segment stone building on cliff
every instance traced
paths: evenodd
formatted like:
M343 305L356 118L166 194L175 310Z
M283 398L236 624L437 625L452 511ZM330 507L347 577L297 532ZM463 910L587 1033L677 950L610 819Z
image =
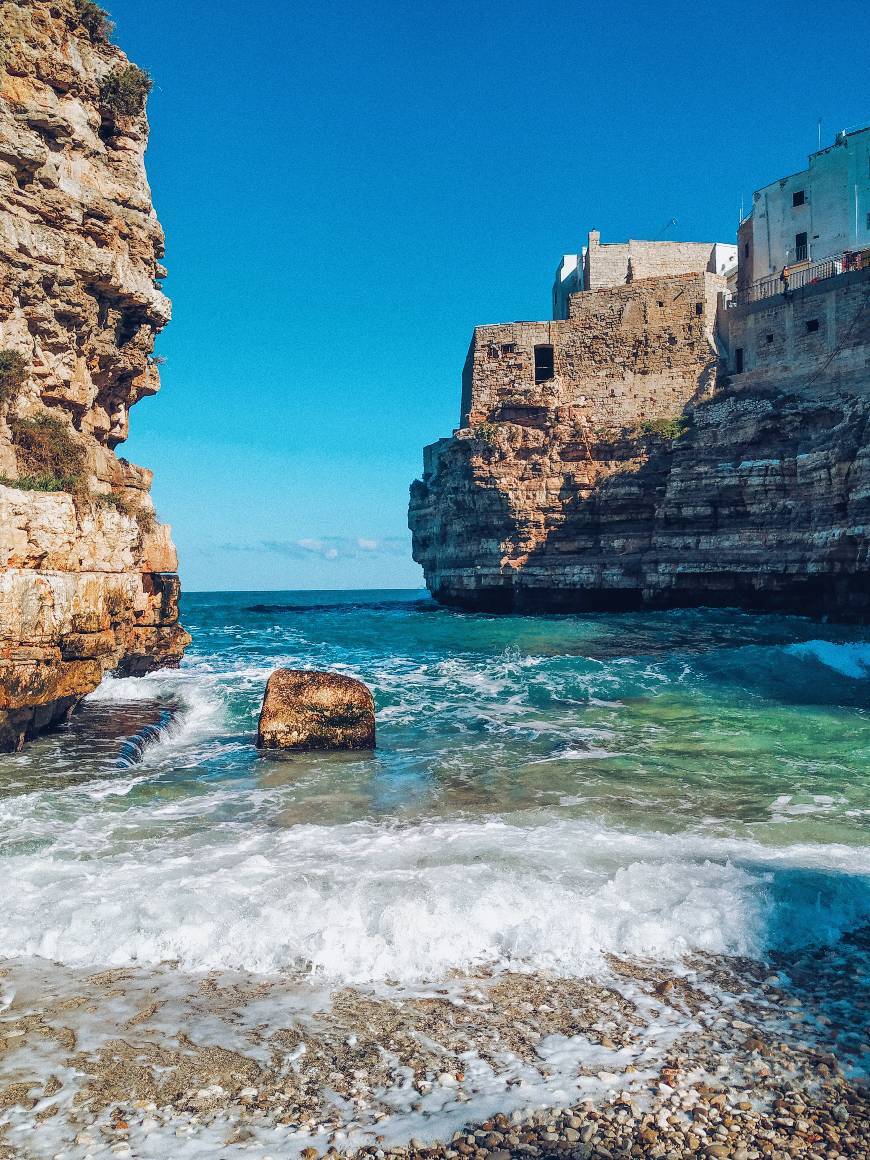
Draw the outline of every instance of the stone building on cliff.
M870 614L870 263L859 253L803 285L734 293L734 245L636 242L602 246L594 231L582 257L563 259L554 293L554 319L475 328L463 372L460 428L424 450L424 477L412 485L409 518L415 555L434 597L450 605L495 610L613 609L701 604L723 604L865 619Z
M178 661L189 638L178 622L176 558L168 527L157 522L149 492L152 472L119 458L114 449L126 439L130 407L159 388L159 373L152 355L155 334L169 321L170 306L161 289L163 234L153 210L143 162L148 130L144 107L150 81L109 39L110 27L98 7L67 0L0 1L3 42L0 98L0 748L9 749L62 719L110 671L136 673Z

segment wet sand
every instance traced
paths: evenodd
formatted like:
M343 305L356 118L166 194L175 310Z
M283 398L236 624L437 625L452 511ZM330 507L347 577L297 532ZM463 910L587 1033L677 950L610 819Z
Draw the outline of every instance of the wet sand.
M430 987L329 988L304 979L230 974L186 975L171 964L149 969L122 968L89 975L36 960L5 964L0 984L7 1004L0 1017L0 1158L198 1157L304 1157L340 1155L463 1157L553 1156L590 1157L731 1157L735 1160L870 1156L870 1122L863 1068L870 1050L860 1012L866 948L856 945L848 957L830 949L772 963L694 956L679 971L613 958L600 978L570 979L539 973L459 976Z

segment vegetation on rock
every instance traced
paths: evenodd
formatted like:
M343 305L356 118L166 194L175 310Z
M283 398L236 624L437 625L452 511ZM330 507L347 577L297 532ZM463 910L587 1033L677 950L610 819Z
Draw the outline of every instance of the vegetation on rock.
M642 421L636 429L639 435L650 435L672 441L683 437L689 429L691 423L684 415L673 418L664 418Z
M156 517L152 507L132 500L125 494L113 492L109 492L99 496L98 501L103 507L115 509L123 515L136 521L141 536L149 535L157 525Z
M5 481L21 488L40 491L65 491L80 497L87 493L84 449L74 438L67 423L50 415L41 415L30 418L12 418L9 423L21 473L17 481Z
M497 425L493 423L485 422L477 425L473 429L473 434L476 439L487 444L491 444L495 442L497 431Z
M105 10L92 0L74 0L74 7L76 16L79 22L84 28L92 40L101 41L107 41L111 36L114 26Z
M100 88L100 101L103 109L116 117L135 117L142 114L153 83L149 74L134 64L128 63L114 69L103 78Z
M20 352L10 349L2 349L0 353L0 405L10 402L25 383L27 375L27 361Z

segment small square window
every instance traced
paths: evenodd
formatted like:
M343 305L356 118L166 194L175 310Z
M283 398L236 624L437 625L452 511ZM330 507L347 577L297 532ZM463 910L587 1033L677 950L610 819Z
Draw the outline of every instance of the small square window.
M819 319L811 319L806 321L805 325L807 333L813 333L819 330Z
M774 335L770 333L765 335L765 340L767 344L772 344L774 340Z
M805 190L800 190L793 193L793 207L797 207L805 204Z

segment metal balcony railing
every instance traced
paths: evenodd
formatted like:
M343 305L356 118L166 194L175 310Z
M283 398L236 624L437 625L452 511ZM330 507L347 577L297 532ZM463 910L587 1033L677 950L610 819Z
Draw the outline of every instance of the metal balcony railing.
M841 273L844 267L843 255L839 254L814 263L807 264L798 268L789 267L787 281L779 274L770 275L756 281L736 293L732 301L732 305L741 305L759 300L816 283Z

